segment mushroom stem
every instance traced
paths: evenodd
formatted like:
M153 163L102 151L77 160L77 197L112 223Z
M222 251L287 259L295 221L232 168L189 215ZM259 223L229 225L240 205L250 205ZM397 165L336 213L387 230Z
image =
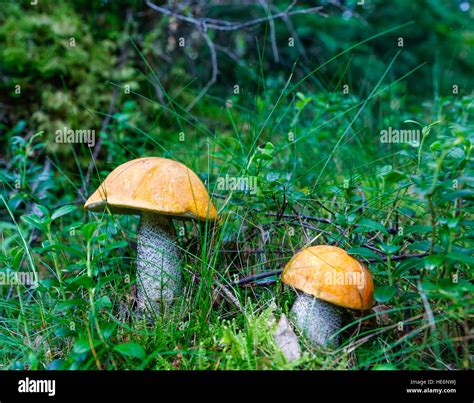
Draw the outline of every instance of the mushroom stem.
M159 313L161 304L162 306L170 305L177 295L182 286L182 276L180 268L180 263L181 259L175 236L173 227L170 218L153 213L143 212L138 236L137 255L137 290L138 308L140 312L146 311L157 314Z
M342 319L342 314L341 309L334 305L305 293L300 293L293 306L290 313L292 318L296 323L302 332L313 344L328 347L337 347L340 338L339 335L332 337L341 327Z

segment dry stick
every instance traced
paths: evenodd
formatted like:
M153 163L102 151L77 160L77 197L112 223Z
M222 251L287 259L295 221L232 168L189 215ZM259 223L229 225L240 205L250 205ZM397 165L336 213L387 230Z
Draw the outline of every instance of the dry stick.
M276 39L275 29L275 25L273 20L271 17L271 11L269 6L269 2L266 0L259 0L260 3L263 8L267 13L269 18L268 19L270 30L270 34L272 49L273 54L275 63L279 63L279 54Z
M221 46L217 44L214 44L216 50L217 50L223 53L236 63L243 69L248 70L249 69L242 60L242 59L230 50L228 48ZM219 195L217 197L225 199L225 196Z
M215 46L213 42L210 38L206 31L200 27L198 27L200 33L206 42L211 54L211 59L212 69L211 78L203 88L195 99L190 103L186 109L189 112L197 103L207 92L212 85L216 82L217 78L218 71L217 56Z
M233 31L261 24L265 22L269 22L274 36L274 28L273 21L277 19L283 19L289 16L299 14L310 14L315 13L324 15L319 12L323 7L316 7L300 10L290 11L296 5L296 0L289 5L285 11L275 14L241 23L232 22L209 18L197 18L184 15L164 7L159 6L153 3L149 0L146 0L146 4L154 10L170 17L193 24L198 30L206 42L211 54L211 59L212 71L210 79L197 96L188 106L185 110L190 111L207 92L209 89L217 80L218 68L216 49L215 45L207 33L208 29L224 31ZM276 41L273 49L276 59L278 56L277 48L275 54Z
M428 300L420 282L418 282L417 288L422 300L428 320L429 326L430 327L433 334L436 330L434 315Z
M398 323L394 323L394 324L387 326L377 330L376 331L350 343L346 346L349 348L348 352L352 352L353 351L365 343L372 338L380 334L396 328L398 327ZM423 317L423 313L418 315L414 316L407 319L408 322L412 322L419 319ZM407 336L402 336L405 337Z
M280 218L285 218L297 220L305 219L305 220L318 222L322 223L331 224L344 234L345 230L344 230L329 219L314 216L297 214L291 214L276 212L265 212L264 215L268 216L272 216ZM241 285L253 282L255 280L282 273L283 269L278 269L271 271L257 274L245 277L235 282L236 285ZM409 255L397 255L391 257L391 261L401 261L409 258L416 257L421 258L429 255L429 252ZM365 244L364 246L380 253L385 255L379 259L369 258L365 258L364 261L368 263L380 262L380 260L386 256L383 252L374 246ZM240 252L253 253L262 253L262 251L258 250L245 250ZM239 250L221 250L224 252L239 252ZM256 283L255 285L266 285L272 282ZM219 197L221 195L213 194L213 196ZM256 209L254 210L260 213L260 210Z
M278 254L282 252L288 253L292 253L294 251L291 249L286 249L270 250L270 251L263 249L221 249L218 251L226 253L244 253L248 254L267 253L273 253Z
M301 222L302 218L304 220L317 222L329 224L335 227L343 236L345 235L345 231L339 226L329 219L318 217L307 215L303 215L298 213L296 214L291 214L283 213L283 214L271 212L265 212L264 215L269 216L275 216L280 218L278 219L284 218L296 220Z
M235 282L236 285L240 285L255 281L256 280L263 278L270 277L270 276L279 274L284 270L282 269L277 269L275 270L274 270L249 276L242 278Z
M305 230L304 229L305 227L300 214L299 213L293 206L290 206L291 210L293 211L297 218L295 219L300 222L299 223L303 229L302 231L305 243L306 245L310 240ZM279 217L279 220L281 220L281 214Z
M253 282L256 280L269 277L273 275L277 275L283 272L283 268L274 270L245 277L235 282L236 285L241 285ZM415 258L415 257L419 258L423 257L428 256L428 253L418 253L420 254L404 255L391 256L391 261L401 261L410 258ZM380 259L372 259L364 259L367 263L371 263L380 262ZM260 283L257 283L253 285L260 285Z
M354 9L350 9L341 3L341 1L337 0L329 0L329 4L331 4L338 8L343 12L349 11L351 14L353 16L363 23L366 27L369 25L367 20L360 15L362 14L357 13Z
M230 290L221 283L216 280L214 280L215 284L216 284L217 292L220 292L223 297L229 302L233 304L236 308L238 308L240 312L244 313L244 309L243 308L238 300Z
M319 11L324 7L319 6L301 10L289 11L295 6L296 2L295 0L282 12L272 15L255 19L241 23L209 18L198 18L186 16L155 4L148 0L145 3L152 9L161 13L189 23L191 23L197 26L201 26L203 30L211 29L223 31L233 31L261 24L270 20L274 20L298 14L317 14L321 16L326 16Z
M232 292L224 285L215 278L213 277L211 287L215 294L219 294L225 299L232 304L244 314L244 309L238 300ZM203 280L200 275L191 271L186 269L191 276L193 282L199 282Z
M259 287L272 285L278 282L277 281L276 279L271 279L269 280L252 283L248 283L240 285L239 286L246 288L251 288L255 286L257 286Z
M291 219L300 221L301 219L323 223L330 224L337 228L341 232L345 231L341 227L334 223L332 220L320 217L299 214L291 214L280 212L263 212L264 213L265 216L274 216L274 217ZM214 192L211 193L212 197L225 200L226 196ZM254 208L253 210L259 213L262 212L260 209Z
M306 220L313 221L335 225L331 220L324 218L317 217L313 216L305 215L298 214L298 215L294 214L290 214L284 213L283 214L272 212L265 212L266 217L267 216L277 216L281 218L286 218L298 220L302 218Z
M309 59L307 54L306 51L302 45L302 43L298 34L294 27L294 26L291 20L288 16L281 17L285 23L290 34L295 40L296 46L303 59L304 63L309 64Z

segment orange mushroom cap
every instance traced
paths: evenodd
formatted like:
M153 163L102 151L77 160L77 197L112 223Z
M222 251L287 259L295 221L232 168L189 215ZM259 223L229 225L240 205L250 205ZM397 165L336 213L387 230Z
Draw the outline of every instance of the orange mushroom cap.
M168 159L156 157L146 157L129 161L117 167L110 173L99 187L87 200L84 207L91 211L104 211L106 204L113 213L133 214L137 211L145 211L180 218L188 218L200 220L217 220L217 212L209 196L205 186L195 173L181 163Z
M345 308L360 310L366 310L371 308L374 302L373 294L374 286L372 277L367 268L340 248L327 245L320 245L306 248L296 254L285 267L282 276L282 281L286 284L291 286L315 297Z

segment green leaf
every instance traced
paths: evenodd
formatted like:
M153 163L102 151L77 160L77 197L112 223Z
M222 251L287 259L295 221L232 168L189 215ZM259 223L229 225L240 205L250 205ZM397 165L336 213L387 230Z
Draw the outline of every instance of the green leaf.
M432 231L432 227L427 225L417 225L419 224L410 226L404 230L404 234L406 235L413 234L421 234L428 233Z
M380 176L385 176L392 171L393 168L392 165L385 165L377 169L379 177Z
M49 218L50 216L48 208L44 206L40 205L36 205L36 208L42 212L45 217L45 218Z
M358 226L367 228L372 231L379 231L383 233L384 235L388 236L388 232L384 226L378 222L369 219L363 218L358 222Z
M84 300L80 299L71 299L73 300L68 300L59 302L57 306L58 311L65 310L63 309L75 308L77 307L86 305L86 303Z
M110 251L116 249L123 248L128 246L128 242L124 240L120 241L118 241L114 243L112 243L106 247L103 248L103 251Z
M398 264L396 269L394 272L394 277L397 278L401 277L411 269L414 268L418 267L423 264L422 263L422 259L418 257L412 257L414 258L410 258L403 261Z
M375 299L379 302L384 303L390 301L394 296L396 292L396 290L394 286L380 286L375 288L374 295Z
M381 244L379 246L382 251L386 254L388 255L392 255L399 251L401 247L402 246L397 245L393 245Z
M385 175L385 182L388 184L401 182L400 181L407 178L407 175L402 172L398 171L392 171Z
M79 247L75 245L73 246L69 246L63 243L59 243L49 244L49 242L44 242L44 247L35 248L35 251L42 252L42 253L46 252L53 251L57 252L62 251L68 252L69 254L74 255L81 258L85 256L85 252L84 252L78 248Z
M427 268L428 270L432 270L440 266L444 263L445 260L445 256L441 255L434 254L423 258L423 266Z
M424 252L429 250L431 246L431 242L427 240L422 240L424 241L416 241L412 243L413 244L407 246L407 250L412 251L422 251Z
M90 241L97 226L98 225L94 222L92 222L84 225L81 230L86 241Z
M127 343L126 343L118 345L114 347L114 350L118 352L124 356L129 357L135 358L142 359L144 358L146 354L144 349L139 344L131 342Z
M106 339L110 338L110 337L113 333L117 327L118 326L114 323L104 323L100 325L102 336Z
M97 310L99 310L105 308L110 308L112 305L112 303L109 297L105 295L101 297L95 301L95 306Z
M81 275L83 276L76 277L72 279L68 285L68 290L76 290L80 287L83 287L87 289L93 288L95 285L94 281L90 277L86 275Z
M57 337L67 337L73 335L74 335L75 332L70 329L66 327L60 327L55 330L54 333Z
M363 247L360 247L356 248L352 248L346 251L351 255L355 255L360 256L367 258L377 259L384 262L384 258L377 254L373 251L369 249Z
M43 220L36 216L32 215L27 215L29 216L21 216L21 220L38 230L42 232L46 232L47 231L47 227Z
M459 198L463 199L466 198L470 198L474 197L474 190L470 189L462 189L455 191L449 192L441 197L440 200L442 202L450 201Z
M464 159L466 155L465 156L465 152L462 149L458 147L455 147L449 151L447 155L449 157L455 159Z
M51 216L51 220L54 221L54 220L70 213L76 210L77 210L77 206L73 205L67 205L61 207L54 212L53 213Z
M397 368L396 366L392 364L387 363L385 364L378 364L376 365L371 369L376 370L397 370Z
M81 354L89 352L91 349L91 347L87 338L83 338L76 340L73 347L73 351L78 354Z
M260 159L271 160L273 157L274 150L274 146L271 142L267 142L264 147L260 148L259 149L259 153L255 155L255 159L256 161Z
M448 259L457 261L471 265L471 266L474 265L474 257L470 255L462 253L456 252L451 252L446 255Z

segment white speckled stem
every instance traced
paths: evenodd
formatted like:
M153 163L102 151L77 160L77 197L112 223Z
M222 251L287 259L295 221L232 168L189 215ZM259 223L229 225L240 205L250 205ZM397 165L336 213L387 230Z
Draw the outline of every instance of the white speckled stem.
M138 307L140 312L147 311L150 313L158 314L162 305L165 306L171 304L178 294L182 287L182 276L180 268L180 263L181 259L170 218L151 213L143 213L138 236L137 255L137 291Z
M297 298L291 310L290 314L293 320L300 328L305 336L316 345L327 347L337 347L340 338L339 335L332 337L341 327L342 320L341 309L334 305L305 293L301 293Z

